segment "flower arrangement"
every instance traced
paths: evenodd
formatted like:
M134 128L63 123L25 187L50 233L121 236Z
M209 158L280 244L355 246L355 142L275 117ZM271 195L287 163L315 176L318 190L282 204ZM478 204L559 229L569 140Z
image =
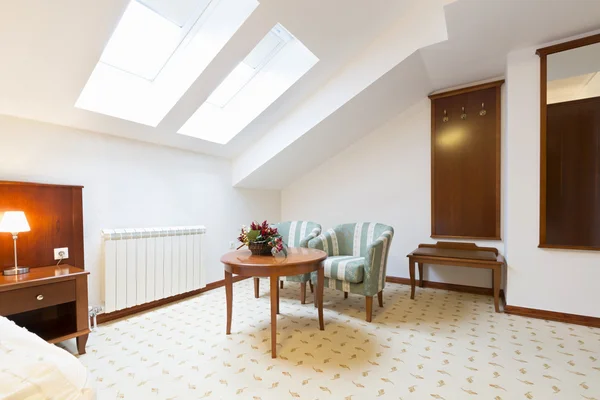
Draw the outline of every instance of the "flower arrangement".
M261 224L255 221L252 222L249 230L246 226L242 226L240 235L237 240L242 243L241 247L246 244L253 254L257 255L261 254L266 255L279 252L284 250L284 244L281 236L276 228L269 226L269 223L265 220Z

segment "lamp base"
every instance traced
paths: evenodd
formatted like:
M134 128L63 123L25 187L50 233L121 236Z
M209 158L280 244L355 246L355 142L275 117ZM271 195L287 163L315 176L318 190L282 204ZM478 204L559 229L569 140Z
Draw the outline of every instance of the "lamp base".
M29 267L21 267L13 268L15 267L8 269L7 269L3 271L3 275L6 276L11 276L28 273L29 271Z

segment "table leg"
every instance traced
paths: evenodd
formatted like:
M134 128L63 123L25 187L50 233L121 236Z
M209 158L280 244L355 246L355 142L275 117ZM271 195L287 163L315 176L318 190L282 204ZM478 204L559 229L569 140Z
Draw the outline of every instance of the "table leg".
M301 284L300 295L301 304L305 304L306 298L306 282L302 282Z
M280 289L281 285L278 285L277 288L277 314L280 314ZM282 284L283 282L282 280L281 282L279 277L277 277L277 281L281 283Z
M493 269L493 281L494 301L495 311L500 313L499 300L499 296L501 281L501 267L497 267Z
M411 259L409 262L409 269L411 288L411 299L414 299L415 293L415 262Z
M317 308L318 308L318 283L317 281L316 288L316 289L313 296L314 307ZM317 274L317 280L318 278L318 272Z
M277 324L278 302L278 296L279 278L276 276L270 276L270 290L271 312L271 336L272 354L272 358L276 358L276 354L277 336L276 338L277 330Z
M254 280L254 290L255 298L259 298L259 278L255 277Z
M419 275L419 287L423 288L424 287L423 280L424 279L423 272L423 263L418 263Z
M226 293L227 313L227 319L226 334L230 335L231 331L232 314L232 310L233 292L232 294L233 288L233 284L232 273L225 271L225 289Z
M324 269L322 265L318 270L318 274L317 291L316 296L318 296L318 308L319 324L320 330L324 330L323 309L324 287Z

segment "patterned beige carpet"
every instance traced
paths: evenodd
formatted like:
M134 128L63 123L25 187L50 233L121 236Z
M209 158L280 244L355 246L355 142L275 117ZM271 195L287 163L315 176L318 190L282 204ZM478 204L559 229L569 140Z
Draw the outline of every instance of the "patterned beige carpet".
M278 321L278 360L270 357L270 314L267 279L261 281L261 298L254 299L251 279L234 285L234 312L232 334L225 336L225 297L223 288L207 292L189 300L102 326L90 337L87 354L80 357L96 381L101 399L376 399L567 399L600 399L600 330L596 329L494 313L490 297L428 289L418 289L416 301L409 300L409 286L387 284L384 294L384 308L374 307L373 324L364 322L364 297L352 296L345 300L342 293L325 289L325 331L318 331L317 313L312 304L299 305L299 285L287 282L281 293L281 314Z

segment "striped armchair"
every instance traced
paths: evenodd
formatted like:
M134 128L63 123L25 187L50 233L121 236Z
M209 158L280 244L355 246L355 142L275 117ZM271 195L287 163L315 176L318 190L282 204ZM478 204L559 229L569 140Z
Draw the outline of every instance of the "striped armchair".
M272 225L277 228L282 237L284 243L289 247L301 247L308 248L309 241L317 237L321 232L321 225L314 222L306 221L287 221ZM300 283L301 288L300 296L302 304L305 304L306 294L306 282L310 284L311 293L314 290L311 281L309 273L300 275L285 277L283 280ZM255 276L254 280L255 298L259 298L259 278ZM283 287L283 281L281 281L281 287Z
M394 231L393 227L378 223L363 222L338 225L310 241L309 247L323 250L328 253L328 257L324 262L324 286L343 291L345 299L351 293L366 296L366 321L371 323L373 296L378 295L379 306L383 307L383 289L385 284L387 260ZM317 279L317 274L313 273L311 279L314 285Z

